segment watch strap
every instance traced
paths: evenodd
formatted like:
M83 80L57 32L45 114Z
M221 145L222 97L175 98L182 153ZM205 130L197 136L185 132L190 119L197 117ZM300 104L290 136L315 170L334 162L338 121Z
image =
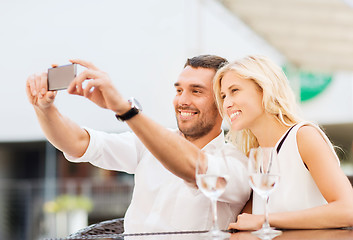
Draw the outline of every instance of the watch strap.
M132 108L127 112L121 115L117 115L117 114L115 115L118 120L121 121L125 121L130 119L139 113L139 109L132 107L134 108Z

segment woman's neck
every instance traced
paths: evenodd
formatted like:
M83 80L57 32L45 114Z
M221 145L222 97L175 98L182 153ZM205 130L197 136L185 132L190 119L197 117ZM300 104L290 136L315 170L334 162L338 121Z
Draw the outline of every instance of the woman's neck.
M279 140L283 135L283 134L290 128L279 121L272 115L267 115L261 122L256 124L256 126L250 129L257 139L260 146L263 147L274 147Z

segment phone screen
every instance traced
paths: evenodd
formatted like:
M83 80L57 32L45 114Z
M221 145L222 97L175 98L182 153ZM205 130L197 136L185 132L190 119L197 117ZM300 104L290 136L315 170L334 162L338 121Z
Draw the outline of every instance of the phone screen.
M71 64L67 65L59 66L57 67L48 69L48 89L49 91L56 90L61 90L66 89L76 76L77 72L77 68L76 65L78 64Z

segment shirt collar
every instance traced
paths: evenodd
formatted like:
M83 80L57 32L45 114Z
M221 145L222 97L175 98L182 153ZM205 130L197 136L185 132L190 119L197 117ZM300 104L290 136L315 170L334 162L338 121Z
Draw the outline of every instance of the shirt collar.
M225 143L224 131L225 130L221 129L221 133L207 144L201 149L207 151L211 150L215 150L222 147ZM179 129L175 129L175 130L178 134L182 136L182 134Z
M207 150L205 151L211 150L215 150L221 148L225 143L224 133L223 129L222 129L220 134L211 141L206 145L201 149L203 150Z

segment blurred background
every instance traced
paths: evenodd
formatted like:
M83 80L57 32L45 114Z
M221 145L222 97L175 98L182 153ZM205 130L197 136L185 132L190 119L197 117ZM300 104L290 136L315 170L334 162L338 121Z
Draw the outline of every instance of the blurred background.
M353 3L348 0L108 0L95 1L91 0L62 1L44 0L1 0L0 5L0 70L1 74L0 103L0 239L37 239L63 237L90 224L123 216L130 201L133 184L133 176L123 173L103 170L84 163L76 164L68 162L45 138L40 128L32 107L28 102L25 91L25 79L32 73L47 71L51 64L69 64L68 59L79 58L88 60L109 74L118 88L126 98L134 96L141 102L147 115L166 127L176 128L172 102L175 92L173 85L184 65L186 58L201 54L216 54L227 58L231 61L250 54L261 54L270 57L284 69L296 94L305 118L319 124L338 148L342 168L348 176L353 175L352 145L353 129ZM56 99L56 104L62 113L81 125L109 132L129 131L126 124L117 122L113 114L96 106L84 98L69 95L64 91L60 91Z

